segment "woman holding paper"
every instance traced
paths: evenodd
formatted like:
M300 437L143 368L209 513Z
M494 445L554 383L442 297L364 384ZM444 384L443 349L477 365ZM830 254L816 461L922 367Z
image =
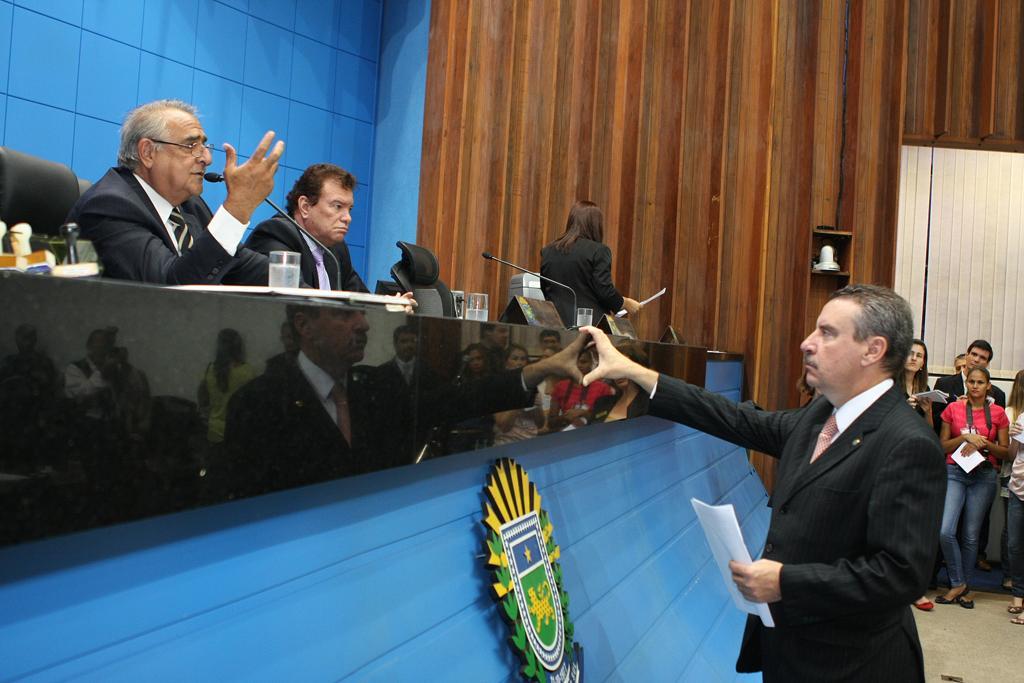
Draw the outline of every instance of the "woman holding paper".
M1003 409L986 401L991 384L989 372L983 368L974 368L967 375L967 400L951 402L943 411L940 439L947 456L947 488L940 535L940 542L949 575L950 589L934 601L940 604L957 603L966 608L974 608L973 600L968 599L967 571L975 565L980 527L993 501L998 461L1007 457L1009 422ZM957 539L957 524L962 513L964 517L961 544Z
M570 288L575 294L576 307L592 309L594 326L607 313L614 314L624 308L630 316L636 314L642 306L638 301L621 295L613 284L611 276L611 250L604 243L603 215L599 207L591 201L579 201L570 209L565 231L558 239L544 247L541 252L541 274ZM546 298L554 303L565 326L577 325L577 316L572 295L567 289L542 280L541 287Z
M924 341L920 339L914 339L904 367L904 388L908 398L908 403L925 419L929 426L934 425L930 400L916 398L915 394L926 392L930 389L927 382L928 377L927 362L927 348Z
M904 388L908 403L930 426L934 426L930 399L919 399L915 394L929 391L927 364L927 348L925 342L920 339L913 339L911 348L904 366ZM913 602L914 607L923 611L929 611L933 609L934 605L925 594Z

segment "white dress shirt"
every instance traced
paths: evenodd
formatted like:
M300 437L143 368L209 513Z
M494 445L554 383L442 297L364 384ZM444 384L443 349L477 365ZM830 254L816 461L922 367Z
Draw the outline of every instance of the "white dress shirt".
M249 223L241 223L221 206L214 215L207 228L228 254L234 256ZM182 253L178 249L174 233L174 228L169 219L174 206L169 202L137 174L133 174L144 190L158 214L177 252Z
M838 430L833 442L864 412L886 392L893 386L895 380L888 378L850 399L841 406L833 411L835 416Z
M337 425L337 405L331 395L336 382L332 377L308 358L301 350L298 356L298 367L309 383L320 401L322 406L333 422Z

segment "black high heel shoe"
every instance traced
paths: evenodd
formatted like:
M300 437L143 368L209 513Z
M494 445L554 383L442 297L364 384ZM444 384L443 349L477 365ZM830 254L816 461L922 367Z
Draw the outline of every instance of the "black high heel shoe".
M964 588L955 598L947 598L942 595L936 596L933 601L938 604L948 605L951 604L959 604L969 609L973 608L973 601L969 601L971 606L967 607L961 602L964 595L968 593L969 587L964 583Z
M967 586L961 595L956 598L956 602L962 607L966 609L973 609L975 606L973 599L968 599L964 597L968 594L970 590Z

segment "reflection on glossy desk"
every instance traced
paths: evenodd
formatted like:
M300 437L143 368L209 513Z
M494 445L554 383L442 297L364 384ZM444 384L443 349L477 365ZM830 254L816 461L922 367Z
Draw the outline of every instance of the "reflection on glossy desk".
M106 280L70 280L0 272L0 298L4 303L0 336L0 546L400 466L453 453L526 440L560 427L641 413L642 399L626 405L622 387L609 386L600 398L582 395L576 386L549 379L537 392L524 391L517 367L572 341L576 332L545 333L537 328L426 317L321 300L184 291ZM706 349L623 340L632 354L659 371L702 384Z

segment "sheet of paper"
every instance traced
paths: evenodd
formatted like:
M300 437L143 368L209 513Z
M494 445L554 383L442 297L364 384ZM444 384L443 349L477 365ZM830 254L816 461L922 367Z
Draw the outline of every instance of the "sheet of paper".
M774 627L774 622L767 603L755 603L744 598L733 581L728 564L731 559L743 563L751 563L751 558L743 539L739 523L732 505L709 505L695 498L691 498L691 503L704 532L723 579L737 607L744 612L758 615L765 627Z
M913 394L914 398L928 400L937 403L941 403L943 404L948 402L949 398L948 394L940 390L936 390L932 390Z
M663 288L655 294L640 302L641 306L645 305L658 298L664 294L667 291L667 287ZM616 317L622 317L626 315L627 311L623 309L616 313Z
M970 473L975 468L987 459L976 450L967 456L963 452L968 443L965 442L953 453L951 457L955 463L959 465L966 473Z
M1012 438L1020 443L1024 444L1024 432L1020 433ZM1024 425L1024 413L1016 419L1016 423L1019 424Z

